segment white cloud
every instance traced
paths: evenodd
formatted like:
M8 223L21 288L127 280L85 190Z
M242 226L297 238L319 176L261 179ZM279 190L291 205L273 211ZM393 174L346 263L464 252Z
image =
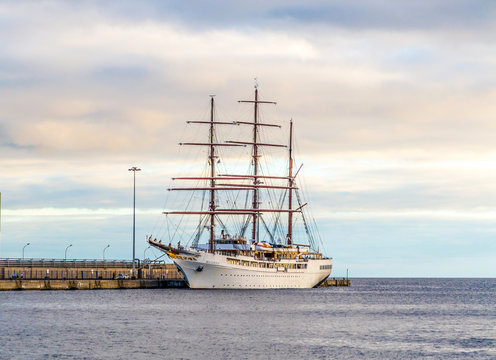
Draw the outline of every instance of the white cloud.
M4 221L9 222L28 221L34 218L43 218L50 219L50 222L68 220L72 221L94 219L106 219L118 216L128 215L128 216L132 215L132 208L98 208L94 209L86 208L31 208L29 209L3 210ZM155 215L160 214L161 210L157 209L137 209L136 212L137 216L143 215Z

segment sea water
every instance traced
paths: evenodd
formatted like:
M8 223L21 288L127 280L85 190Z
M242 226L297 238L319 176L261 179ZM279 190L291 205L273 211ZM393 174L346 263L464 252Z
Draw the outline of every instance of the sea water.
M352 279L352 286L348 288L324 288L300 290L200 290L178 289L65 291L24 291L0 293L0 359L352 359L356 358L369 359L496 359L496 279Z

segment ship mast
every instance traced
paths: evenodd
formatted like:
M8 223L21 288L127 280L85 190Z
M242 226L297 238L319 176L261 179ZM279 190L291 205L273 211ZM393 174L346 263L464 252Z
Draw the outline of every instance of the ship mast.
M215 215L219 213L216 209L215 201L216 195L216 191L221 190L244 190L244 188L234 188L218 187L216 183L216 176L215 161L217 157L215 149L218 146L226 146L230 147L237 146L246 146L241 144L237 144L215 143L215 125L239 125L234 122L221 122L214 120L214 95L210 95L210 121L186 121L190 124L209 124L209 142L194 142L180 143L180 145L207 146L209 149L209 154L208 156L210 168L210 173L208 177L193 177L171 178L174 180L209 180L210 186L208 187L184 188L178 188L174 187L167 190L193 190L210 191L210 196L209 209L205 212L189 211L179 212L181 211L164 212L164 214L206 214L210 216L210 228L209 251L215 253ZM226 214L226 212L222 212L222 214Z
M256 84L255 87L254 115L253 138L253 162L254 166L253 173L253 184L258 186L258 144L257 146L258 130L257 124L258 122L258 87ZM252 239L255 240L257 233L257 220L258 214L254 212L253 217ZM252 209L258 209L258 189L256 186L253 191L253 198Z
M276 104L275 102L258 100L258 85L255 81L255 96L254 100L241 100L240 103L254 103L254 122L250 123L242 122L245 124L253 125L253 143L251 144L253 147L252 155L253 161L253 176L252 174L253 186L252 209L254 212L252 216L252 239L257 240L257 223L259 214L258 210L260 201L259 200L259 180L258 171L259 155L258 148L260 145L267 146L280 146L282 145L259 143L258 126L274 126L269 124L262 124L258 122L258 104ZM229 143L243 143L241 142L237 142L229 141ZM249 144L248 142L243 144ZM281 146L285 147L285 144Z
M288 202L288 209L290 210L288 213L288 225L287 242L288 246L292 244L292 225L293 221L292 202L293 189L294 183L294 179L292 175L293 167L292 149L293 143L293 122L291 118L290 123L289 156L289 161L288 184L289 191Z
M210 235L209 248L211 253L214 253L214 241L215 219L215 181L215 158L214 135L214 97L212 94L210 104L211 105L210 112L210 152L209 156L210 164L210 174L211 180L210 187L211 185L210 196L210 204L209 209L211 213L210 216Z

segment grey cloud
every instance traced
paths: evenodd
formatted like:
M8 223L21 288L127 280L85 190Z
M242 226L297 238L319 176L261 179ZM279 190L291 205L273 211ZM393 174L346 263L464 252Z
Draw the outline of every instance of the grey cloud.
M346 28L365 29L373 28L380 29L419 29L447 27L451 28L481 26L492 21L496 6L493 2L488 0L482 1L457 0L449 1L436 0L410 1L365 0L355 1L281 1L225 1L157 1L139 2L127 1L99 3L97 7L109 16L133 20L162 19L168 21L175 21L194 28L242 27L246 28L273 27L289 28L292 24L310 24L315 23Z
M142 81L149 76L149 69L145 67L128 67L112 65L106 66L101 66L93 70L93 75L96 81L125 82L131 82Z
M8 149L13 150L20 151L18 150L36 151L37 147L32 145L23 145L13 142L3 141L1 137L0 138L0 147L4 147ZM6 153L5 151L4 154Z
M127 208L131 205L132 187L128 186L129 178L126 168L122 168L122 184L116 184L112 187L103 184L98 186L89 183L92 178L92 172L88 171L85 175L78 180L71 176L63 175L64 165L62 162L56 177L49 174L39 175L37 179L19 178L23 183L4 182L2 189L6 206L9 210L24 209L56 208L60 209L69 208L77 208L92 209L105 208L109 209L116 208ZM142 179L138 179L138 206L142 208L156 208L162 205L165 186L155 186L143 183ZM157 216L161 211L157 210Z
M29 87L41 84L42 83L48 79L42 74L36 72L36 67L33 62L26 62L12 56L8 52L0 56L0 91L18 88Z
M305 3L305 5L280 6L269 13L276 18L289 19L304 23L316 22L331 25L354 28L421 29L445 27L454 27L479 26L490 21L493 17L495 6L492 1L482 1L475 3L471 1L414 1L406 2L402 1L368 0L360 1L338 1Z

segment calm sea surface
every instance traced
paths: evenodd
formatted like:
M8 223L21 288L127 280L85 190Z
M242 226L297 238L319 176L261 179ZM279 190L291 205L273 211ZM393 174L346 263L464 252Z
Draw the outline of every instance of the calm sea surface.
M253 359L400 359L425 358L439 359L496 358L496 279L353 279L351 288L325 288L305 290L217 290L209 291L184 289L0 292L0 359Z

